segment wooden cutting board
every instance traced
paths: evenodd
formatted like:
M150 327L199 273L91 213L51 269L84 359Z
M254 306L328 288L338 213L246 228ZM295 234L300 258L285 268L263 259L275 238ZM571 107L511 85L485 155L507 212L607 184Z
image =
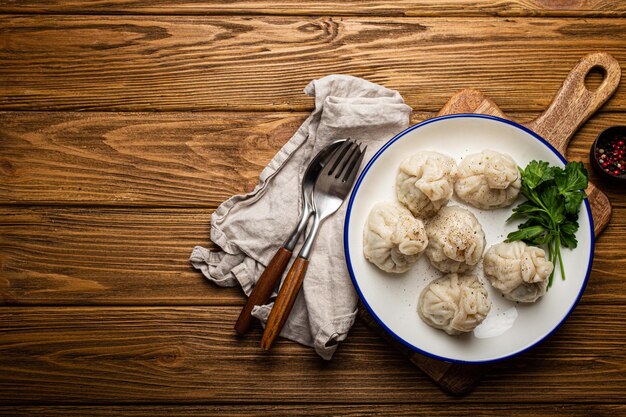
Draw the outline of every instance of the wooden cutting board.
M536 119L524 125L550 142L561 154L565 155L567 146L571 138L581 125L604 104L617 88L621 75L619 63L607 53L595 53L586 56L574 67L553 99L547 110ZM405 355L409 360L420 368L444 390L453 394L462 394L470 391L491 365L469 365L457 364L441 361L416 353L398 342L382 329L363 305L359 302L359 313L361 318L391 344ZM493 115L509 119L494 102L479 91L466 89L456 94L443 106L438 115L465 113L476 113ZM594 221L594 232L597 237L608 224L611 214L611 205L606 195L590 183L587 192ZM594 69L599 70L603 75L603 81L595 91L589 91L585 85L586 75Z

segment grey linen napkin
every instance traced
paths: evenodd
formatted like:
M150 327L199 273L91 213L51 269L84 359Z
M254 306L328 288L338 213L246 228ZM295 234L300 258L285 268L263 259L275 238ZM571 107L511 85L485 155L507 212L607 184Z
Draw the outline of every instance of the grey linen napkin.
M196 245L190 257L191 264L217 285L228 287L239 285L248 296L257 279L297 222L301 208L300 181L311 158L325 146L335 139L350 137L368 145L366 161L389 139L408 126L411 110L397 92L358 78L342 75L331 75L311 82L304 90L306 94L315 97L315 109L293 136L274 157L261 173L258 185L250 194L234 196L220 205L211 217L211 240L222 249L214 252ZM343 204L339 211L323 224L314 247L303 286L281 336L314 348L322 358L329 360L337 348L339 342L344 340L356 317L357 296L348 274L343 248L343 225L347 204ZM253 315L265 323L273 303L253 308ZM300 250L297 245L293 256Z

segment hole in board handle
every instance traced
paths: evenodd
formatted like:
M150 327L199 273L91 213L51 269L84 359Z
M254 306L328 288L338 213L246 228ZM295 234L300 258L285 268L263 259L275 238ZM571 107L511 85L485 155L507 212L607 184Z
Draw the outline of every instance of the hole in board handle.
M588 71L585 77L584 83L587 90L593 93L600 87L602 83L605 79L607 75L606 69L598 65L595 65Z

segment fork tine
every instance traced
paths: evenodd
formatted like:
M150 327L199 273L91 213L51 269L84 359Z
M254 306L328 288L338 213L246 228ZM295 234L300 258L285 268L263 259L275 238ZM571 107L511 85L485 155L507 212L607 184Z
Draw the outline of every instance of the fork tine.
M354 141L350 140L349 146L342 153L340 158L332 169L331 174L338 178L345 166L346 162L350 157L355 147L359 147Z
M354 142L354 143L348 152L344 156L342 160L339 168L336 172L335 179L339 178L345 175L346 171L346 168L349 168L351 162L356 156L357 158L360 151L360 145L358 142Z
M349 139L333 152L332 156L323 169L321 175L331 175L334 171L336 167L343 157L343 156L352 143Z
M358 157L351 163L349 168L343 178L343 182L346 182L351 185L354 181L356 176L357 175L366 151L367 149L367 144L360 153Z
M324 148L321 152L327 151L322 160L320 164L322 168L326 166L327 165L337 149L338 149L345 144L345 142L349 140L350 139L339 139L328 145Z

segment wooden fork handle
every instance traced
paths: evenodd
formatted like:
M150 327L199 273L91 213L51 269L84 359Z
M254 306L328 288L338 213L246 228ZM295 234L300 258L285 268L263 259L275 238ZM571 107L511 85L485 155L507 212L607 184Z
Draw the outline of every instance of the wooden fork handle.
M269 316L261 342L261 347L266 350L270 349L274 341L280 333L291 311L301 287L309 262L306 258L297 257L289 271L280 289L277 297Z
M293 252L281 246L276 253L266 268L254 287L247 301L240 314L234 327L237 333L243 335L249 330L253 322L253 318L251 314L252 310L255 305L263 305L268 301L273 291L280 279L292 255Z

